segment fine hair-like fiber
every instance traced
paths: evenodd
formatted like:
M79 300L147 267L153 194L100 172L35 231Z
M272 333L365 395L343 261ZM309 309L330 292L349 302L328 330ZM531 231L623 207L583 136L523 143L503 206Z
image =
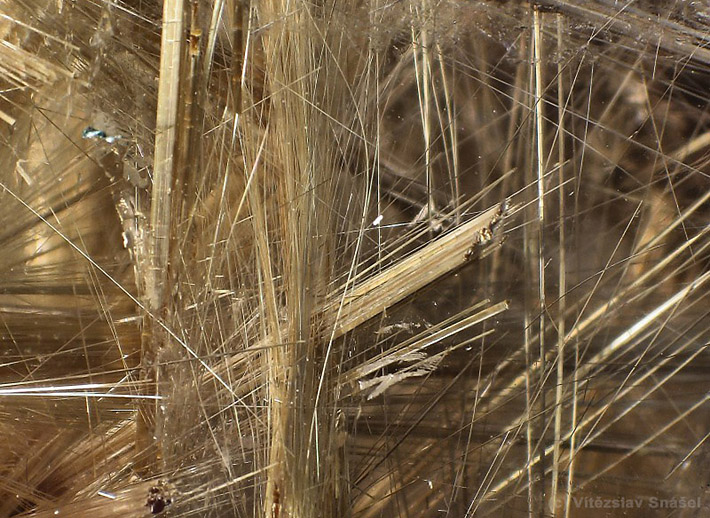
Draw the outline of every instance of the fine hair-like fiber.
M624 0L461 1L457 0L7 0L0 13L0 518L175 516L291 518L346 517L694 517L708 514L709 361L710 149L710 8L705 2Z

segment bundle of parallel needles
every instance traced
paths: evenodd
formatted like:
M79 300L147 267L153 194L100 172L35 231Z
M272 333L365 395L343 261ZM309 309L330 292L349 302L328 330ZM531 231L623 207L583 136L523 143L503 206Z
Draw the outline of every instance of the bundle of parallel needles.
M710 3L681 0L5 0L0 9L0 518L219 517L271 518L486 517L697 517L710 513L710 316Z

